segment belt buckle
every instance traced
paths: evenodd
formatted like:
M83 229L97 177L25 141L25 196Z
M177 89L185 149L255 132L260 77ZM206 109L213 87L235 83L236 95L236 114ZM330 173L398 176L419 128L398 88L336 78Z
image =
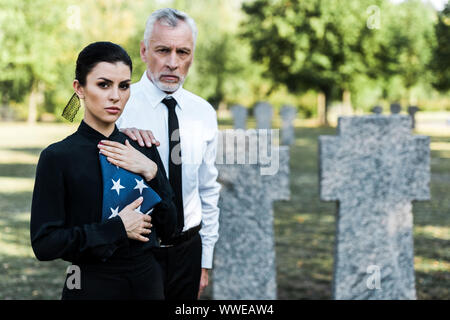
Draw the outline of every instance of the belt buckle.
M171 245L169 244L170 245L165 245L161 244L161 239L159 239L159 243L160 247L165 248L173 247L175 245Z

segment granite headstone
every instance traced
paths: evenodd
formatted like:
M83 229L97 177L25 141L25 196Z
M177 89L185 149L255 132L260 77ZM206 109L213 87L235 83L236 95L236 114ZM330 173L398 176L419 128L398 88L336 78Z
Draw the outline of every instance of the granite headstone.
M295 141L295 136L294 123L293 123L296 117L296 111L295 107L287 105L284 105L280 110L280 114L282 119L281 138L281 144L284 145L290 145L294 143Z
M414 130L416 126L416 122L415 115L420 109L416 106L409 106L407 110L409 115L411 116L412 122L412 127Z
M265 102L260 102L255 105L254 110L254 115L256 119L257 125L257 129L271 129L272 127L273 109L271 105L269 103Z
M377 114L382 114L383 110L383 108L382 107L377 105L378 106L374 106L371 110L372 113Z
M233 105L230 109L234 120L233 127L235 129L241 129L245 130L247 125L247 123L248 109L241 105Z
M429 182L430 178L430 141L428 136L411 135L411 117L404 115L371 115L358 117L343 117L338 120L338 136L319 136L320 178L320 198L325 201L339 201L337 221L337 230L334 267L333 294L335 299L416 299L414 268L412 200L430 200Z
M399 114L401 111L401 105L398 103L392 103L390 106L390 110L392 114Z
M224 130L219 140L219 149L226 149L223 154L218 152L218 158L216 163L219 173L218 181L222 186L219 203L220 211L219 226L219 239L215 246L213 276L213 299L228 300L271 300L277 298L276 268L273 223L273 202L277 200L288 199L290 195L289 184L289 146L275 146L259 139L258 144L266 144L263 149L269 150L271 156L278 154L279 161L278 170L273 170L271 174L262 174L262 168L267 166L267 157L258 157L255 164L244 163L236 164L226 162L227 157L249 153L251 143L236 143L231 149L229 143L224 147L227 140ZM256 130L240 131L251 141L254 137L258 137ZM228 134L234 134L238 130L226 130ZM272 133L266 136L272 137Z

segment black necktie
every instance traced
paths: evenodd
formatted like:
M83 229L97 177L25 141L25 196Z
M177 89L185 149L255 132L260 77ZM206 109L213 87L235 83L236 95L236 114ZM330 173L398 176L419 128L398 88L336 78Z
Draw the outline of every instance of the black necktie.
M171 98L166 98L161 101L168 107L168 123L169 145L169 181L175 194L175 204L177 208L177 232L181 233L184 226L184 214L182 192L182 173L181 154L181 150L178 119L175 110L177 103L175 99Z

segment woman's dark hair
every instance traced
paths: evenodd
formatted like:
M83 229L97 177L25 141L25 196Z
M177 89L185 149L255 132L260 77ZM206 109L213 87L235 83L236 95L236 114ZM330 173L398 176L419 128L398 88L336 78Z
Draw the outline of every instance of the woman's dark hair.
M111 42L94 42L85 47L79 54L76 63L75 77L82 86L85 86L86 82L86 78L88 74L98 63L103 62L115 63L116 62L122 62L130 67L130 71L132 71L132 63L131 59L126 51L119 45L115 44Z

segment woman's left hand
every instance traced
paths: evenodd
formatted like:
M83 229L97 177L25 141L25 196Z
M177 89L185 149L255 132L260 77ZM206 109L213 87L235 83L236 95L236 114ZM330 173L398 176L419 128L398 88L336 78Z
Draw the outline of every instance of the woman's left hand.
M124 144L107 140L101 140L98 146L101 153L106 156L108 161L114 165L143 176L148 181L152 180L156 176L157 170L157 164L137 150L126 140Z

